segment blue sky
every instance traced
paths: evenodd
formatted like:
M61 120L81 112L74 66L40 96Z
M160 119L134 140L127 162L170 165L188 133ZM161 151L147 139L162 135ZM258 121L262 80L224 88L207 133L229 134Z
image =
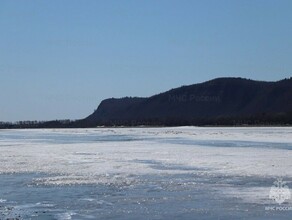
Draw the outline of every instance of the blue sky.
M32 1L0 0L0 121L70 119L82 118L92 113L102 99L113 97L136 96L149 96L178 86L196 83L223 76L238 76L252 79L273 81L292 76L292 0L203 0L199 1L193 0L92 0L80 1L68 0L38 0Z

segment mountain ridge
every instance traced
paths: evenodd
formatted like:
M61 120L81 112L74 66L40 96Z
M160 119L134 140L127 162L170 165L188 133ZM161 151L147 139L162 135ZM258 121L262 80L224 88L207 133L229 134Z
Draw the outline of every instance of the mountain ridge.
M176 88L148 97L141 98L137 97L112 98L103 100L100 104L95 112L84 119L88 123L96 125L106 125L110 126L117 125L193 125L205 124L208 122L216 123L220 119L236 119L257 118L265 118L270 117L274 119L284 115L290 117L292 110L292 78L280 80L275 82L259 81L235 77L221 77L204 82L190 85L186 85Z

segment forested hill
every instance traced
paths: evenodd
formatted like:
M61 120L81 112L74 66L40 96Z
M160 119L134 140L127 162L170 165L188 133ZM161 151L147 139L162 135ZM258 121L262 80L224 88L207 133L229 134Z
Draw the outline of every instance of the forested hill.
M257 81L240 78L219 78L202 83L181 87L147 98L121 98L117 99L113 98L102 101L96 111L84 120L87 123L93 125L106 125L108 126L121 125L129 126L136 125L225 125L260 124L291 124L292 106L292 78L274 82Z

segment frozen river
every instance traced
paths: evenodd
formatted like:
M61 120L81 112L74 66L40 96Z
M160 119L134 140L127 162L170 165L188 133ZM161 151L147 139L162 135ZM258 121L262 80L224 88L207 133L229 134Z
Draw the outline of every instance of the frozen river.
M0 219L139 219L292 219L292 201L289 191L292 187L292 128L213 128L180 127L176 128L107 128L85 129L49 129L27 130L0 130Z

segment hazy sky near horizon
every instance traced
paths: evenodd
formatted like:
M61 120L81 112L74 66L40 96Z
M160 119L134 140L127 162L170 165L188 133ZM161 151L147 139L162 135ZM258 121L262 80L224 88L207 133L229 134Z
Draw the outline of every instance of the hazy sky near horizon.
M272 81L292 76L292 0L140 0L62 0L28 0L24 1L8 0L0 0L0 113L0 121L68 119L82 118L92 113L102 99L113 97L136 96L149 96L175 87L202 82L214 78L226 76L233 76Z

